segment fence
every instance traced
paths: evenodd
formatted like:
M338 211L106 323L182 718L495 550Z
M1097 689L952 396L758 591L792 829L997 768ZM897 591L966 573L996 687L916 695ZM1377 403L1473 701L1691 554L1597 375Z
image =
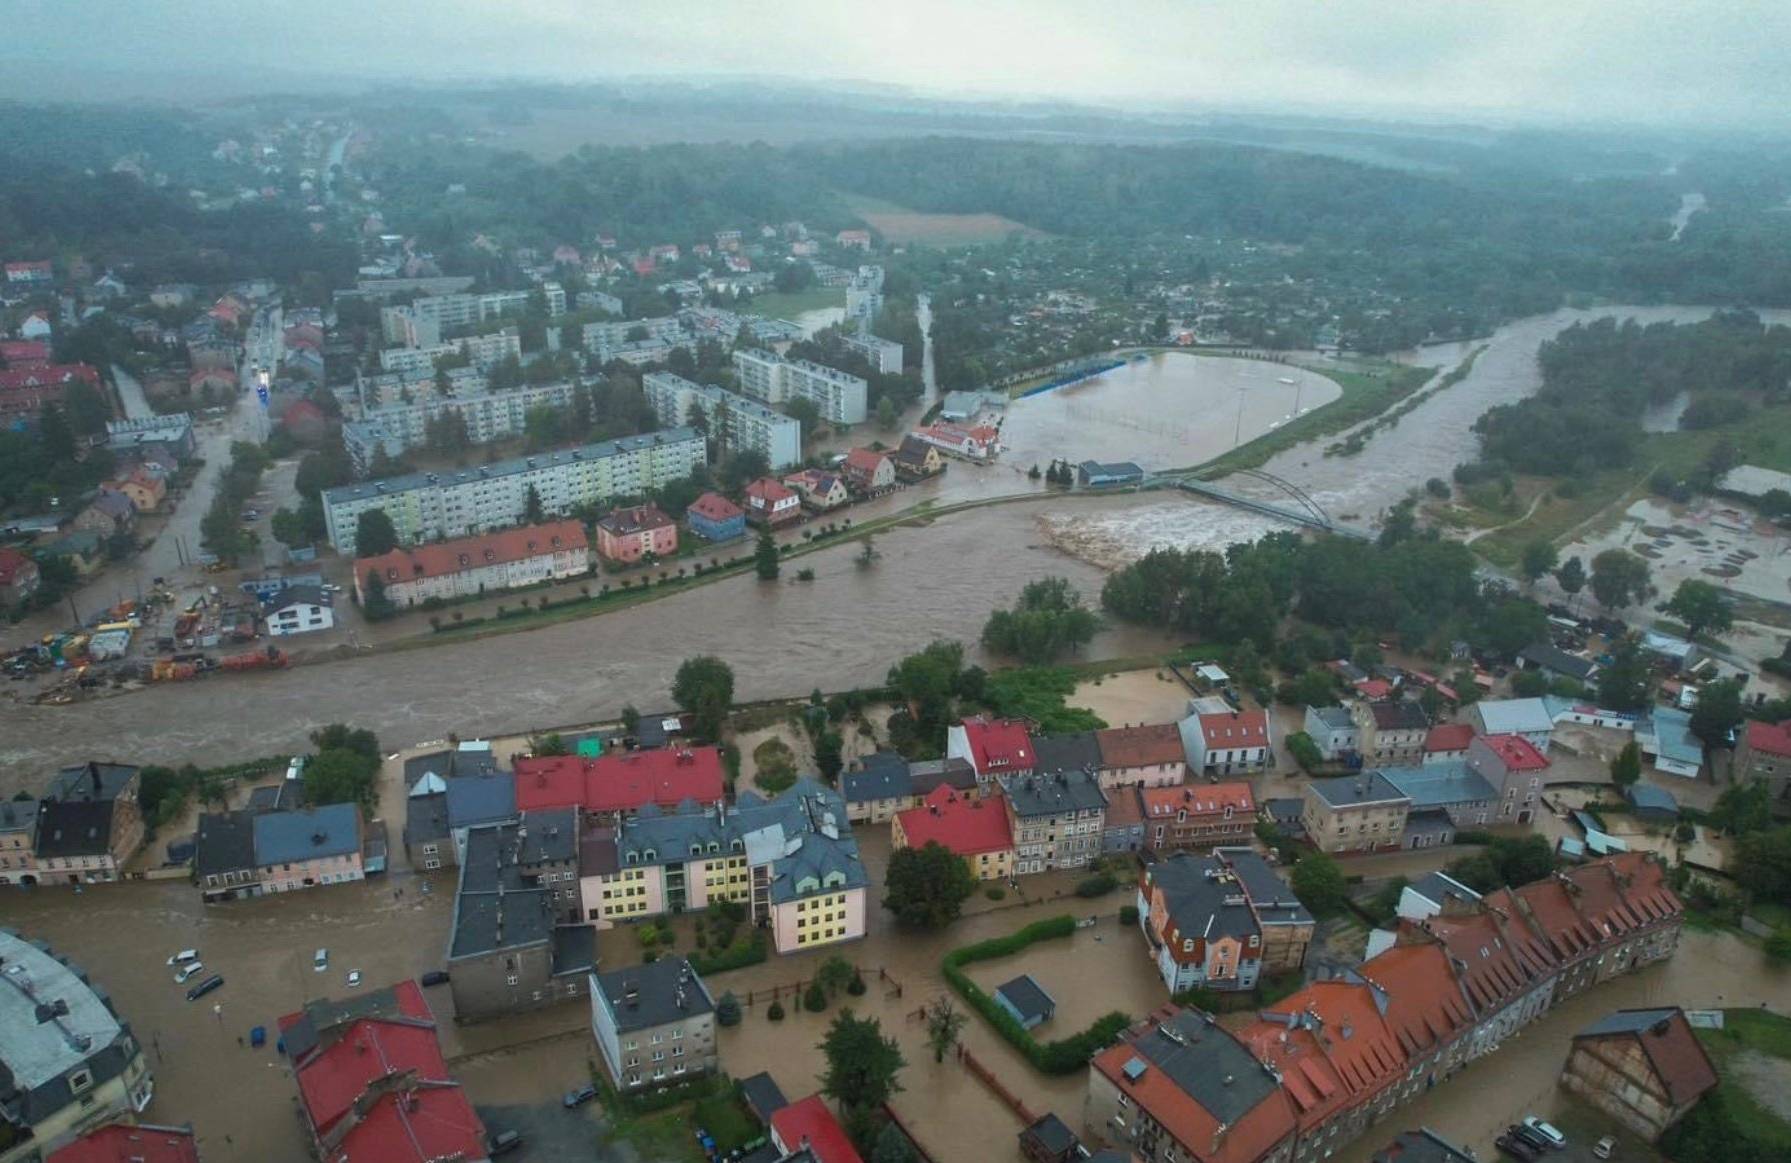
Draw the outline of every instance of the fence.
M758 1002L780 1001L786 998L799 1005L802 992L812 984L813 980L799 980L787 985L777 985L748 991L743 995L736 993L736 997L743 1007L752 1007ZM903 997L903 986L883 967L877 967L875 971L876 981L889 987L888 997L897 998ZM871 974L870 968L854 965L854 971L862 978L869 978Z
M992 1071L960 1044L957 1049L957 1057L960 1064L994 1094L1000 1102L1019 1118L1023 1126L1031 1126L1038 1118L1023 1101L1003 1084Z

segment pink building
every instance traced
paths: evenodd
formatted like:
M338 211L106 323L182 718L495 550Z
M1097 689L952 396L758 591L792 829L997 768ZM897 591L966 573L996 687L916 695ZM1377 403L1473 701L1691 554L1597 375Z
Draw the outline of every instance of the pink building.
M651 554L662 559L675 556L678 546L678 533L676 523L654 505L619 508L596 523L598 554L609 561L632 564Z

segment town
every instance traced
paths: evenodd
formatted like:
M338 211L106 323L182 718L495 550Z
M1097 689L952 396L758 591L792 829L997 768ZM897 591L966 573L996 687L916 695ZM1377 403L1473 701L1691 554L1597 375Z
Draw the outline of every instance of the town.
M53 104L48 81L0 110L0 1163L473 1163L503 1157L623 1163L1588 1163L1758 1163L1791 1157L1791 600L1791 295L1774 260L1791 238L1781 161L1694 135L1218 116L723 80L746 56L705 57L705 28L767 45L719 11L665 17L703 83L467 81L453 52L365 92L303 81L213 97ZM594 43L520 8L508 20L439 13L468 42ZM860 71L817 26L799 30L821 76ZM1116 44L1069 16L1095 54L1064 70L1065 93ZM1117 7L1137 56L1173 32ZM394 62L437 31L397 29L372 5ZM629 45L645 15L588 19ZM220 17L219 54L262 37ZM1016 51L991 36L980 69Z

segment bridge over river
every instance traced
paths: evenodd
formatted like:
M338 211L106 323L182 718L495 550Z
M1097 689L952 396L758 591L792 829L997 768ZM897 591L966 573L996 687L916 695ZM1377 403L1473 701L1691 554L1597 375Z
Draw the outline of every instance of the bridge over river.
M1337 522L1304 490L1277 476L1257 469L1243 469L1229 475L1260 481L1273 487L1285 496L1286 500L1268 500L1240 493L1190 475L1164 474L1149 478L1146 484L1159 487L1173 487L1211 500L1310 528L1363 540L1372 539L1370 530Z

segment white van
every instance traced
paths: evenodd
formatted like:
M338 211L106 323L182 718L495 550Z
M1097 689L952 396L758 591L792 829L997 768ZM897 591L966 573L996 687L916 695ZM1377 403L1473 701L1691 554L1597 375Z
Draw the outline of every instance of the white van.
M328 964L329 953L327 948L318 948L315 952L313 962L314 971L321 972L327 970Z
M197 949L184 949L171 956L167 962L167 966L175 966L198 960L199 955Z

